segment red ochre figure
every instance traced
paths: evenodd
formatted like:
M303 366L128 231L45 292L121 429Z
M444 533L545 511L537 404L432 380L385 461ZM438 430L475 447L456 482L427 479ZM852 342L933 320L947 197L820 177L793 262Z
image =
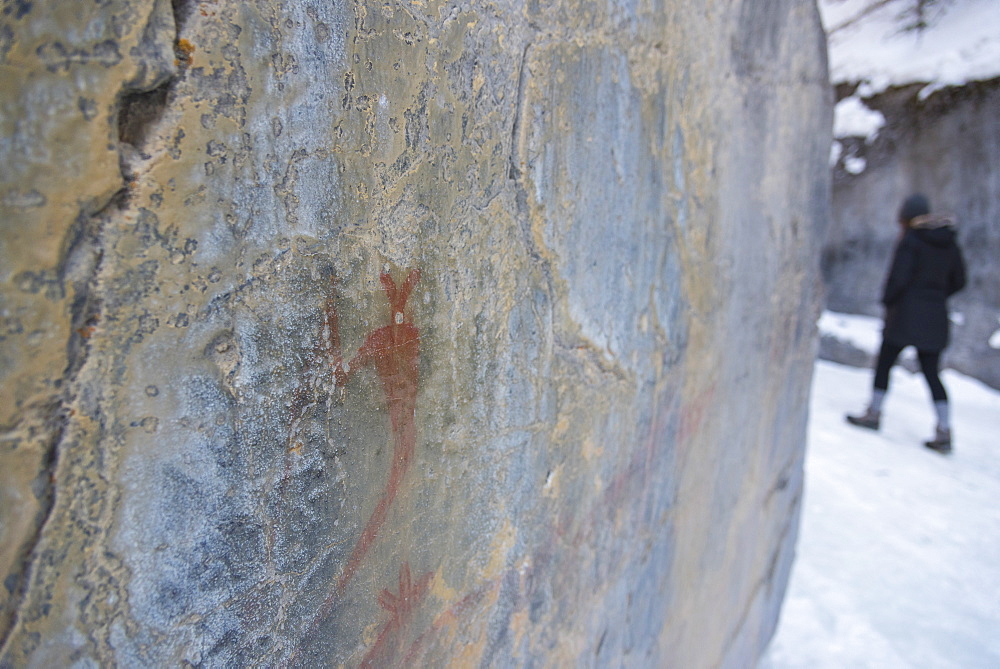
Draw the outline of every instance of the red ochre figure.
M400 569L397 595L384 588L378 596L378 604L391 615L385 624L367 655L360 664L361 668L385 666L395 664L391 660L399 655L404 643L403 632L410 620L414 611L427 593L433 574L429 572L425 573L415 583L412 579L409 564L404 562Z
M414 457L416 441L415 411L418 382L419 330L406 315L405 307L409 297L420 278L419 270L413 269L399 288L388 273L381 273L380 279L389 301L390 310L389 324L372 332L352 359L345 363L340 355L340 340L337 313L332 299L328 299L324 310L323 343L319 346L331 355L335 387L343 388L360 369L371 363L381 381L388 406L393 442L392 463L387 483L333 590L318 609L307 631L307 637L328 616L335 602L367 556L386 520L404 477ZM391 612L392 618L373 651L372 658L386 652L386 636L395 634L409 618L409 613L426 591L429 573L412 584L408 564L404 563L400 573L400 595L394 596L385 589L379 597L379 604ZM301 649L295 649L289 661L294 661Z
M415 410L418 379L419 330L405 315L405 305L420 276L419 269L410 271L402 286L397 288L390 274L382 273L380 278L391 308L390 324L382 327L370 334L355 356L346 364L339 360L334 361L334 375L337 386L343 387L358 369L372 363L382 383L388 406L393 438L393 461L386 487L338 581L338 589L343 588L355 573L374 542L387 517L388 511L397 494L401 482L413 459L416 441Z

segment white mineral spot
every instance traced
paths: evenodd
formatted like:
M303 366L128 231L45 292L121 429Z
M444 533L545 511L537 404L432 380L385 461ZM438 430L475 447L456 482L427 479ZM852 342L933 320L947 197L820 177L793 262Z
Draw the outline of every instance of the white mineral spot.
M397 325L403 323L404 319L402 312L396 312L395 315L395 322Z

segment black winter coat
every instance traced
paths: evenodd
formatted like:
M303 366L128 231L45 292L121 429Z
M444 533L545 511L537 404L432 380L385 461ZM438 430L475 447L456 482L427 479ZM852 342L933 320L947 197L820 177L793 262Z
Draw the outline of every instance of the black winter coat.
M920 351L939 352L947 346L949 337L949 318L946 304L947 298L964 287L966 282L965 267L951 218L928 216L915 219L896 247L890 271L885 284L882 301L886 309L884 340L899 346L913 345Z

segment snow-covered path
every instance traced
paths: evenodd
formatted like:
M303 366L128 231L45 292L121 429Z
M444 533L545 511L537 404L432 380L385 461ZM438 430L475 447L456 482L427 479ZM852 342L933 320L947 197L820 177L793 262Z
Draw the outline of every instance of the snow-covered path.
M966 377L947 371L942 377L952 399L955 452L945 457L924 448L921 442L932 434L934 422L928 392L921 376L895 369L879 433L846 425L843 414L863 409L869 390L872 372L818 361L812 393L804 504L796 561L778 630L760 669L819 668L995 668L1000 667L1000 393Z

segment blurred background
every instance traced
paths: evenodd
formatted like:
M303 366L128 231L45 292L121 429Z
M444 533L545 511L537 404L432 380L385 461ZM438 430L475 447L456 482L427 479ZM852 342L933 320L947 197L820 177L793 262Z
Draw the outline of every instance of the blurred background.
M831 77L837 101L832 151L832 216L822 258L827 309L820 321L821 342L812 395L803 511L797 555L778 630L760 666L764 669L864 667L1000 667L1000 514L995 503L1000 496L1000 392L1000 284L997 263L1000 256L1000 177L1000 3L988 0L820 0L820 6L828 36ZM935 426L926 383L916 371L915 352L907 349L893 373L883 427L876 433L847 426L843 414L863 409L871 383L871 369L881 339L881 287L898 233L895 215L902 199L915 190L927 194L935 212L954 214L969 273L968 287L951 300L952 342L945 355L943 378L950 394L956 428L956 451L947 458L920 447Z

